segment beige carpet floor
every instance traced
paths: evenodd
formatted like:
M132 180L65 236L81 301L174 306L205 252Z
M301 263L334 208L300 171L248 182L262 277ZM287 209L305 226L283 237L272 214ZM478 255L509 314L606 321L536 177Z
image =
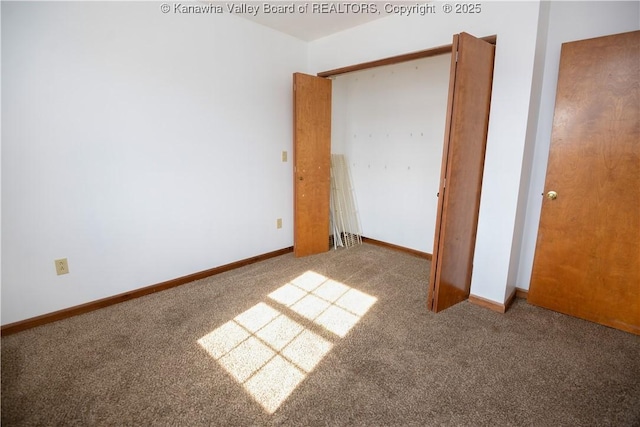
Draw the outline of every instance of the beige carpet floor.
M2 371L1 420L3 426L125 426L263 426L276 425L299 426L640 426L640 337L535 307L520 299L503 315L465 302L434 316L425 309L429 262L403 253L366 244L298 260L289 254L121 304L2 338Z

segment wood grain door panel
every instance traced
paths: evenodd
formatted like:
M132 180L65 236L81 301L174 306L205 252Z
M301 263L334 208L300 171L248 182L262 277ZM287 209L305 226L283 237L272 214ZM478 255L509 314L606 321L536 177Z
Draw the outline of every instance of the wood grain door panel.
M544 194L553 191L558 192L555 201L544 196L531 282L528 297L530 303L640 335L640 31L568 43L562 46L552 137Z
M331 99L332 89L331 80L295 72L293 76L294 109L294 255L300 257L329 251L330 158L331 152Z
M495 46L465 33L454 36L453 52L443 158L429 292L428 305L431 310L438 312L468 298L469 294L483 173L492 85Z

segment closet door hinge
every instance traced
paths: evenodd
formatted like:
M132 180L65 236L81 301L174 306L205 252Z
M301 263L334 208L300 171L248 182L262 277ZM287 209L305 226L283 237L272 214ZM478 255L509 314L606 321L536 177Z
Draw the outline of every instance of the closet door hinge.
M458 61L459 53L460 52L456 51L455 62L457 63Z

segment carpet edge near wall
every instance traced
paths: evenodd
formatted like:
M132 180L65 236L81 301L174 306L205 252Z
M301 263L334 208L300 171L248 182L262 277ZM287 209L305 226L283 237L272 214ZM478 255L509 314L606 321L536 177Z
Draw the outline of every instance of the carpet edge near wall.
M4 325L0 329L0 336L7 336L36 327L90 312L147 295L169 289L212 276L272 258L293 252L293 246L277 250L216 267L187 275L156 284L136 289L79 305L70 307L64 309Z

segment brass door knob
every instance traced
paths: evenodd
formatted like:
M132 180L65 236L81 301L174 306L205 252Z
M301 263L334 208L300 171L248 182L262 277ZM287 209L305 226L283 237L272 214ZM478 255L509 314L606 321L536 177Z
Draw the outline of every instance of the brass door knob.
M553 191L549 191L547 194L547 198L551 200L555 200L558 196L557 192Z

